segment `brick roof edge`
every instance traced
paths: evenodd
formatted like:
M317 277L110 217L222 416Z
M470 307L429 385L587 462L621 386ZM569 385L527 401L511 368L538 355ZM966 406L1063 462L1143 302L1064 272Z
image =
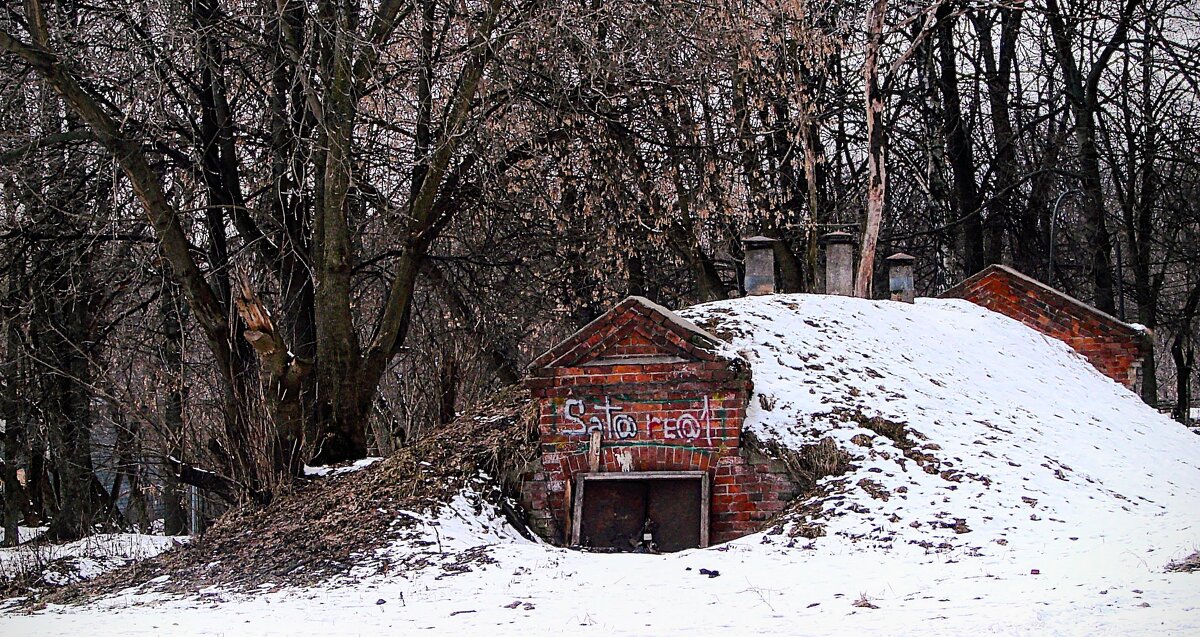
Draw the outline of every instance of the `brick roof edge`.
M1146 344L1152 343L1153 333L1149 328L1141 327L1140 329L1059 290L1020 272L1013 268L1000 264L991 264L979 272L967 278L940 294L938 298L963 298L966 290L969 286L987 277L995 274L1015 278L1043 292L1054 295L1078 309L1095 316L1121 329L1130 335L1143 339Z
M570 335L536 358L528 365L528 369L536 369L546 367L557 359L566 354L582 341L582 336L602 327L616 316L635 306L642 308L649 315L657 315L664 319L660 322L665 328L675 332L690 342L689 336L696 336L710 342L709 346L698 349L708 355L709 360L723 360L727 358L717 351L720 339L665 307L642 296L628 296L601 315Z

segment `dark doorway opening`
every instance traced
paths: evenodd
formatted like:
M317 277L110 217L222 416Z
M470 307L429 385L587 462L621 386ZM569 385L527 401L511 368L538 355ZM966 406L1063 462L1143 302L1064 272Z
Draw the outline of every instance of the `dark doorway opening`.
M709 506L708 473L701 471L664 471L660 472L590 473L576 475L571 544L601 550L627 552L669 552L708 546Z

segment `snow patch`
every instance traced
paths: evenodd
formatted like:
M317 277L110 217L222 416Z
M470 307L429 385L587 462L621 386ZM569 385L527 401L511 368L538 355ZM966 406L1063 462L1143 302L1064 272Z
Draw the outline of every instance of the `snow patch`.
M99 534L65 544L30 543L11 548L0 549L0 580L31 578L52 586L60 586L94 578L106 572L136 561L153 557L171 548L188 542L191 538L124 533L114 534Z
M333 465L311 466L305 465L303 470L306 477L326 477L337 476L361 470L384 459L380 457L369 457L354 461L351 465L341 466Z
M49 527L45 526L34 527L18 526L18 544L28 542L40 537L47 531ZM0 529L0 541L4 540L6 536L4 529Z

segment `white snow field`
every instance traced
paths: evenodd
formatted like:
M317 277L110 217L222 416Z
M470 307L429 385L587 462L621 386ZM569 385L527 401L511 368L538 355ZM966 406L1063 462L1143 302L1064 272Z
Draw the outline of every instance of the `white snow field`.
M920 300L914 305L828 296L778 295L705 304L681 314L732 341L730 347L752 362L755 392L746 426L759 437L797 448L829 436L854 457L851 473L826 480L826 493L811 503L827 535L812 540L769 531L711 548L666 555L588 554L524 540L492 513L478 514L467 493L424 522L418 542L408 538L383 551L398 562L423 552L434 566L417 571L368 572L306 590L264 588L255 596L208 589L186 599L167 597L147 585L81 607L50 607L32 615L0 614L0 635L180 635L375 635L874 635L1200 635L1200 573L1165 572L1165 566L1200 549L1200 438L1142 403L1137 396L1103 376L1064 344L965 301ZM904 424L915 449L906 456L891 440L859 425L872 416Z

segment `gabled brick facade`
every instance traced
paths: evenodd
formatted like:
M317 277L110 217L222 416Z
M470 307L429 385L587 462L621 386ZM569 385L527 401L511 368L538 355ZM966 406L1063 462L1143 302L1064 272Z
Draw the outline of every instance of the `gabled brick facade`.
M1136 328L1006 266L993 264L942 294L942 298L962 298L1017 320L1049 336L1063 341L1085 357L1101 372L1134 391L1139 389L1142 359L1152 351L1152 335L1148 330Z
M589 448L592 431L600 431L599 472L708 471L712 494L710 506L710 538L717 543L755 531L794 496L796 491L782 464L742 448L741 437L751 385L749 365L738 356L721 353L716 338L659 305L641 297L630 297L534 361L527 383L539 404L540 468L526 475L521 492L534 529L546 538L561 543L568 537L569 484L578 473L589 471Z

